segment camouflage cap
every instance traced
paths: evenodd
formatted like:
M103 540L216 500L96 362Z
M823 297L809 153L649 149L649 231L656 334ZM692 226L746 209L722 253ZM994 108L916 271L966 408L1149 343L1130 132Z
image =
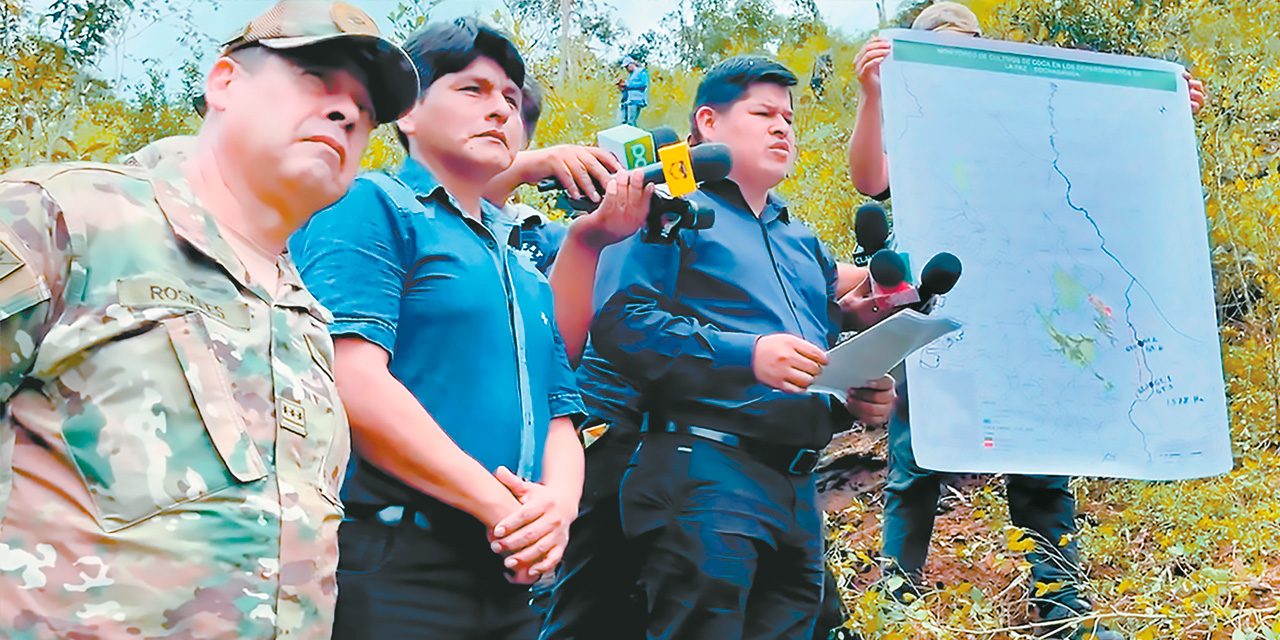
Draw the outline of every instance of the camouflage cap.
M948 31L976 36L981 35L981 28L977 17L974 12L964 5L956 2L942 1L929 6L920 13L912 24L911 29L935 31Z
M383 38L373 19L362 10L348 3L325 0L282 0L237 32L223 47L223 55L248 46L256 45L278 50L297 49L323 42L341 42L351 44L344 48L367 76L367 88L374 103L375 117L379 124L393 121L409 109L417 97L418 77L411 59L402 49Z

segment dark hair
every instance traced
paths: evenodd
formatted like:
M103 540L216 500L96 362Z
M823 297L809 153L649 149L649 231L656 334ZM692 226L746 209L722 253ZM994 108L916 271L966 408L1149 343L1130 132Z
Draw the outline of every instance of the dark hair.
M720 62L710 70L699 85L693 109L690 116L692 141L701 143L701 136L696 120L696 114L701 107L707 106L719 111L724 111L742 99L752 85L766 83L788 88L797 85L797 76L780 63L767 57L756 55L738 55Z
M537 123L541 115L544 90L538 81L531 75L526 77L522 92L522 117L526 138L526 144L530 144L535 134Z
M419 99L433 83L445 75L463 70L481 56L494 61L516 85L523 86L525 82L525 65L511 38L501 31L472 17L463 17L447 22L434 22L416 32L404 43L403 47L415 66L419 77ZM408 150L408 138L401 132L397 131L401 144Z

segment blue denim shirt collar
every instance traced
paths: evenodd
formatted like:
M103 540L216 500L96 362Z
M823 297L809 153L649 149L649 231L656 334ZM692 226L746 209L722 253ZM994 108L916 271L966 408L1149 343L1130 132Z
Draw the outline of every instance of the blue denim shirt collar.
M456 214L465 217L462 207L425 165L409 156L397 174L398 178L413 191L420 201L433 200L444 204ZM482 223L496 238L505 240L511 246L518 246L518 235L513 242L514 231L517 224L512 217L482 198L480 202Z
M443 186L430 171L426 166L409 156L405 161L396 176L421 199L433 197L437 190L444 190Z

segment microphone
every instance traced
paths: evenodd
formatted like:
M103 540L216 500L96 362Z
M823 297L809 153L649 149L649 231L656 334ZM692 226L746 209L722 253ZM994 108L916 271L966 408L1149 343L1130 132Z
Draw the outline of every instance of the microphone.
M917 292L919 297L919 301L908 306L913 309L925 313L931 312L939 296L946 294L955 286L961 274L962 269L960 260L955 255L948 252L942 252L932 257L923 268Z
M726 178L731 170L731 157L729 147L722 143L703 143L690 149L690 155L692 162L691 171L695 181L700 182L719 180ZM661 184L667 182L662 163L655 163L642 168L644 184Z
M656 150L681 141L674 128L663 126L648 132L630 127L616 127L598 134L599 147L615 156L627 168L649 167L657 159ZM539 181L536 186L539 192L545 192L565 189L557 177L548 177ZM643 135L627 143L617 143L613 134L619 129L633 130ZM598 192L603 194L604 187L593 175L592 179ZM629 149L633 151L626 159L619 153L624 153Z
M920 285L914 288L906 281L907 271L906 263L902 256L888 249L881 249L874 254L869 261L871 292L869 296L857 296L851 292L839 301L845 315L848 326L862 331L905 308L927 314L935 309L940 296L949 292L957 282L961 271L960 260L951 253L943 252L932 257L922 271Z
M870 261L873 255L886 247L889 234L889 228L886 210L878 204L870 203L858 208L854 216L854 224L855 238L860 249L853 257L853 263L857 266L866 266Z
M889 249L880 249L871 256L869 262L872 296L877 299L877 305L884 307L900 307L920 301L920 296L916 289L907 281L907 265L901 255Z
M690 152L692 162L691 171L696 182L719 180L727 177L731 169L731 156L728 146L722 143L704 143L692 148ZM639 167L643 172L643 184L661 184L667 181L661 162ZM541 192L564 189L557 178L548 178L538 183L537 188Z
M649 213L644 238L644 242L661 243L671 243L680 229L708 229L714 224L714 210L705 206L698 205L684 198L656 192L651 196ZM690 148L690 165L687 169L694 181L699 183L727 178L731 168L731 155L727 145L719 143L707 143ZM644 184L666 182L666 176L661 163L642 168ZM682 160L677 166L685 169Z
M661 126L650 131L655 150L680 142L680 138L677 132L673 128L666 126Z

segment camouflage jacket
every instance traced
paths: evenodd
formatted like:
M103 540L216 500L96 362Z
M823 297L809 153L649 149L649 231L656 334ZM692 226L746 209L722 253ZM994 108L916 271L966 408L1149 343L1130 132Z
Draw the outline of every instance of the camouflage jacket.
M249 280L245 269L183 180L178 162L155 162L153 167L81 164L32 168L0 176L0 637L16 640L55 638L329 638L335 596L336 533L342 514L337 497L349 453L348 426L333 383L327 311L304 289L290 258L283 256L275 295Z

